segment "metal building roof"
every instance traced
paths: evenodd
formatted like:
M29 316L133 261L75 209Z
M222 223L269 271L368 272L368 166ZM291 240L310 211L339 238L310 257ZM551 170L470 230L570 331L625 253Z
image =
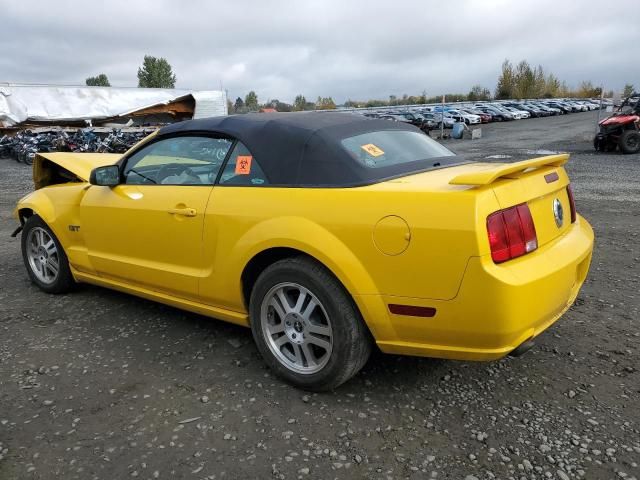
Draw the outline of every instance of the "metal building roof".
M41 122L56 122L86 120L98 120L125 116L139 110L158 105L167 104L190 95L195 99L194 119L228 114L227 107L226 92L218 90L203 91L176 89L100 87L5 84L0 83L0 126L12 126L26 121Z

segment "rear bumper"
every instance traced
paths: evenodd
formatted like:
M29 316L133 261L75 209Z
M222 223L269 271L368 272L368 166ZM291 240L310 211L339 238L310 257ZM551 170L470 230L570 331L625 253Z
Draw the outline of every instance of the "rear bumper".
M435 300L375 295L359 295L356 300L381 350L390 353L467 360L491 360L503 357L524 342L537 336L555 322L573 303L587 275L592 254L594 236L591 226L579 215L576 223L561 236L533 253L499 265L494 264L490 256L472 257L469 261L458 293L453 300ZM390 303L411 305L436 308L436 315L429 318L390 314L387 308Z

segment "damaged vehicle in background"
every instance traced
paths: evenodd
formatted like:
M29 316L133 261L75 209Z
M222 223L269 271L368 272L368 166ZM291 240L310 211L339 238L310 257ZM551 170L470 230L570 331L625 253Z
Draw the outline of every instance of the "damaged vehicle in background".
M554 155L508 164L466 162L412 125L343 113L310 112L239 115L192 120L163 127L124 154L42 153L34 157L34 191L19 200L14 215L20 225L22 257L29 277L45 293L66 293L79 281L110 288L250 328L258 351L275 374L301 389L332 390L356 374L366 362L373 347L388 353L466 360L492 360L522 353L572 305L588 273L593 247L593 231L585 219L578 215L565 165L569 155Z

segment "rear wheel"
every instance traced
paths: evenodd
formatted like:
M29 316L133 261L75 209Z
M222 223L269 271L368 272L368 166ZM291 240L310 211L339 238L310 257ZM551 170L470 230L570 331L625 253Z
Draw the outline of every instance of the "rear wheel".
M619 146L622 152L626 154L634 154L640 152L640 132L633 130L626 130L621 134L619 141Z
M299 388L317 391L331 390L348 380L364 366L371 352L371 339L358 310L352 299L331 273L315 261L302 256L281 260L271 265L260 275L251 294L250 313L252 333L259 351L270 368L280 377Z
M28 274L32 281L42 290L49 293L63 293L68 291L73 287L74 283L66 255L59 241L43 220L38 215L33 215L25 222L21 238L21 244L23 259Z

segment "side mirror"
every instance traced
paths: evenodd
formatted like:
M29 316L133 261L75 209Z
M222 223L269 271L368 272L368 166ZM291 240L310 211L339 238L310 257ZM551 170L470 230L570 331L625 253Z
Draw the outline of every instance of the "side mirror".
M98 167L91 171L89 182L93 185L104 186L114 186L120 184L120 171L118 165L110 165L106 166Z

